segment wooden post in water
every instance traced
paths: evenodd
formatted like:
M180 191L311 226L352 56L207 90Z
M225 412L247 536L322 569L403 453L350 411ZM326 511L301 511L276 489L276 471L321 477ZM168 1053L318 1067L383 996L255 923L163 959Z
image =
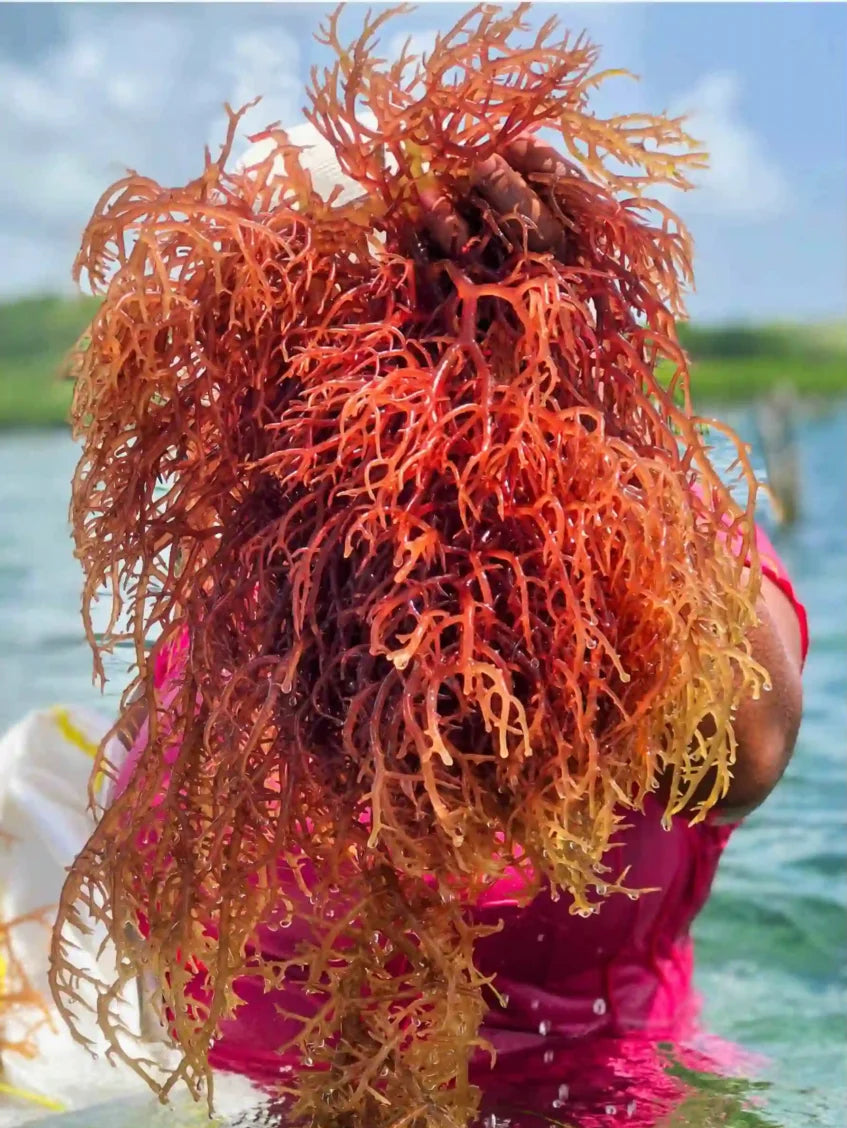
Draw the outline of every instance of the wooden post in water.
M801 504L801 483L795 436L795 422L799 408L799 401L793 385L784 383L776 386L756 407L756 423L764 457L768 480L779 519L786 525L792 525L799 517Z
M154 998L159 988L154 977L148 973L142 973L136 978L139 1030L139 1036L148 1043L166 1042L167 1038L167 1033L161 1021L154 1003ZM129 922L125 927L127 935L132 939L136 941L140 939L140 932Z

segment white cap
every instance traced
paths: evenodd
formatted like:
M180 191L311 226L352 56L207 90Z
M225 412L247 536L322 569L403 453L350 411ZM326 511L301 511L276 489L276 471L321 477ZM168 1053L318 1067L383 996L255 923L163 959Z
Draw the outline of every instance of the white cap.
M310 122L304 122L285 130L291 143L301 149L300 157L303 167L311 173L314 189L325 199L337 185L342 187L338 202L345 202L363 194L362 186L344 174L340 167L332 146ZM265 138L254 143L237 163L237 171L243 171L264 161L276 149L276 142L271 138ZM284 175L285 171L281 158L277 158L273 167L273 174Z

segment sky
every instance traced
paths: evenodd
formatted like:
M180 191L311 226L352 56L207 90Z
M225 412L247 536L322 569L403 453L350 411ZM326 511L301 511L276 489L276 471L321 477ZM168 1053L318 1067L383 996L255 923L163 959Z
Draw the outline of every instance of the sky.
M712 163L695 190L672 201L695 235L697 288L688 303L692 318L700 322L843 319L847 310L847 6L841 3L534 4L532 22L556 15L566 29L585 31L603 48L602 65L629 69L641 77L638 83L614 79L597 97L597 112L688 112L690 131L710 149ZM261 94L264 99L245 121L245 134L276 120L292 126L301 120L309 68L327 62L327 51L312 38L330 7L323 4L0 4L0 298L71 290L70 268L85 223L102 192L129 167L169 184L183 183L201 170L205 145L216 147L224 137L224 101L238 106ZM386 35L388 53L409 33L423 44L455 22L467 5L423 3ZM351 33L366 6L351 4L346 17Z

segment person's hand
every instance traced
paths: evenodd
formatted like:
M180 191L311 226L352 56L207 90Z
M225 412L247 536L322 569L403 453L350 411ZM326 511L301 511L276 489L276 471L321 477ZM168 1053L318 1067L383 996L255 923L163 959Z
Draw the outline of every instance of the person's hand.
M565 255L566 236L562 223L551 211L531 185L532 179L538 184L579 171L550 147L531 136L523 136L471 170L471 184L499 216L506 232L518 242L523 240L525 229L528 248L535 253L551 252L561 258ZM471 234L466 223L447 198L432 187L420 188L420 198L425 210L427 228L431 236L445 255L454 256L467 244Z

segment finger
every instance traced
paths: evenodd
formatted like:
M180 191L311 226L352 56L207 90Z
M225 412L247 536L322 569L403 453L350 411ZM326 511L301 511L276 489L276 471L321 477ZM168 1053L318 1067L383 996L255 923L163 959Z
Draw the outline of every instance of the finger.
M428 232L445 255L452 256L458 253L467 243L471 235L467 225L454 209L449 199L435 188L421 187L419 191L419 197L424 209L424 221Z
M523 176L543 178L549 180L570 175L584 176L581 169L550 146L530 136L526 135L508 144L504 149L503 154L510 166Z
M516 219L509 223L508 216L519 217L526 222L526 238L529 249L536 252L552 251L558 254L562 249L564 233L560 224L518 171L512 167L501 155L495 154L473 169L472 180L475 186L506 222L506 229L515 228L509 233L513 238L522 239L523 225Z

